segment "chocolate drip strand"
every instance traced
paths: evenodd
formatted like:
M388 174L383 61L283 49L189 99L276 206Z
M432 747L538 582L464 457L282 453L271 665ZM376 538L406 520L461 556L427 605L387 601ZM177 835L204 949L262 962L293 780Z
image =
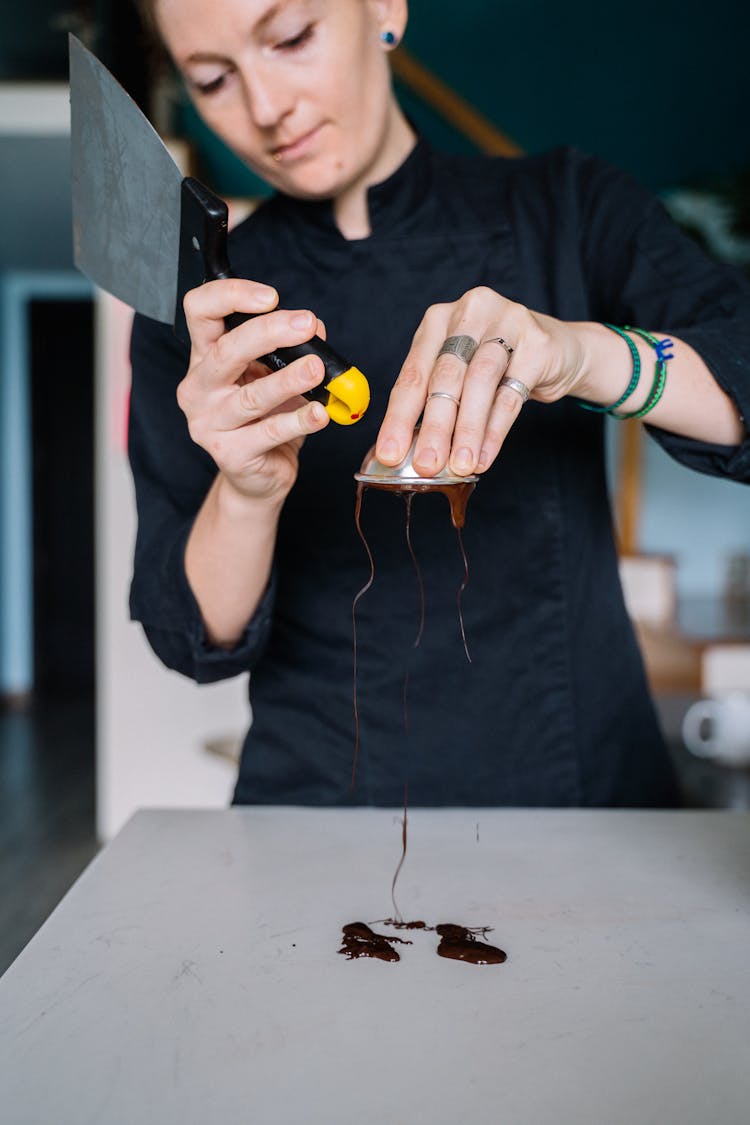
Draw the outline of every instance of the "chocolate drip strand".
M414 567L418 583L420 598L420 624L413 647L417 649L422 638L425 621L425 597L423 577L413 546L411 538L411 515L414 492L407 492L405 497L406 505L406 542Z
M468 662L472 663L467 643L464 625L462 606L462 596L468 584L469 576L468 561L464 546L460 527L456 527L456 532L464 566L464 576L457 593L457 606L460 629L465 653Z
M408 780L404 786L404 804L402 828L402 853L392 880L391 894L394 911L394 915L397 921L401 923L401 915L396 902L395 895L395 889L398 878L406 856L407 846L407 811L408 789Z
M359 720L357 690L357 655L356 608L360 600L373 584L374 578L374 560L368 543L361 527L361 511L364 488L364 484L358 483L357 490L355 516L356 528L365 548L370 564L370 575L367 581L357 593L352 602L353 660L353 708L355 724L355 740L350 789L354 789L359 749Z

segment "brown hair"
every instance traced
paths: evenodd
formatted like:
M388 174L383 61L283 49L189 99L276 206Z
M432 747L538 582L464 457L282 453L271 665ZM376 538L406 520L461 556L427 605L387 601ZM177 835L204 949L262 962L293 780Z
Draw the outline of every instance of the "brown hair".
M151 35L155 37L160 38L156 17L155 10L156 5L155 0L133 0L135 6L138 12L145 30Z
M171 60L161 34L156 15L156 6L157 0L132 0L133 5L138 14L143 32L143 40L147 67L152 79L156 79L160 75L172 67Z

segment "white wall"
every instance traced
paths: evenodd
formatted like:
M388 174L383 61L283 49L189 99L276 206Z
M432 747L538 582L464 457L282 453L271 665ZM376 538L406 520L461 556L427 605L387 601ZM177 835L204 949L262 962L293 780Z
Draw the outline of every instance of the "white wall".
M668 456L645 432L642 443L643 463L643 484L640 525L640 547L643 552L673 555L677 562L677 589L680 596L721 595L725 583L729 556L738 552L750 553L750 486L690 471ZM608 418L608 456L610 480L614 480L614 470L619 433L618 422Z
M97 631L97 828L101 839L109 839L138 807L223 807L230 799L236 771L232 763L205 750L209 740L233 739L243 734L249 723L246 677L201 687L164 668L152 653L138 625L129 622L127 604L136 524L132 485L126 454L126 425L130 375L127 354L132 311L101 292L97 295L96 512Z

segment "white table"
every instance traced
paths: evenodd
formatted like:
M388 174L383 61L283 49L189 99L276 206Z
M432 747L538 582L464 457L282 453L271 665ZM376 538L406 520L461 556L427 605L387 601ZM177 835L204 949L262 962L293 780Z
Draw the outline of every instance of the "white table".
M150 1124L367 1125L371 1123L505 1125L738 1125L750 1121L750 819L745 813L418 810L409 815L409 850L396 896L405 917L495 926L490 938L510 955L504 966L475 966L437 958L435 934L416 934L398 964L337 956L341 924L389 914L390 883L400 852L400 819L393 811L249 808L212 812L142 812L96 859L0 982L0 1117L4 1125Z

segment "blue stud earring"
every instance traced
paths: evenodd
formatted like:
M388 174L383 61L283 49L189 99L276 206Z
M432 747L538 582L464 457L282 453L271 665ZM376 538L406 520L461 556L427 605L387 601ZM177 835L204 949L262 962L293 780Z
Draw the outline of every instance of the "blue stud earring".
M397 41L395 33L390 30L386 30L381 33L380 38L382 43L389 47L395 45Z

